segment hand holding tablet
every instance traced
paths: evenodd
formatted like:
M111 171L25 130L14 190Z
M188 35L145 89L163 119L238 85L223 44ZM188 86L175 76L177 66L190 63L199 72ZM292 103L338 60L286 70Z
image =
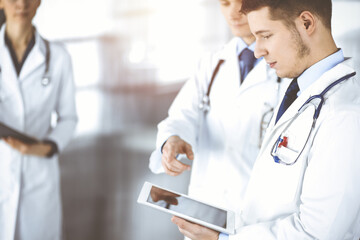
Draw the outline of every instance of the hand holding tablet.
M235 216L234 212L214 206L192 198L183 194L178 193L159 187L147 182L145 182L138 198L138 203L140 203L171 214L187 220L191 222L196 223L214 230L225 233L232 234L235 232Z

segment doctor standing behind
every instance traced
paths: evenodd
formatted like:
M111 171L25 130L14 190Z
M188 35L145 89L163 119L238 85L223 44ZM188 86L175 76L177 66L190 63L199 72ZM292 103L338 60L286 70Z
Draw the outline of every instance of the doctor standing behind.
M227 237L222 234L219 239L265 239L269 240L296 239L310 239L333 240L349 239L358 240L360 236L360 189L358 185L360 181L360 149L358 144L360 136L360 83L351 64L351 59L344 58L342 50L337 48L331 33L331 21L332 5L331 0L281 0L277 1L261 0L244 0L242 10L247 13L251 30L255 34L257 43L255 53L256 57L263 57L276 71L279 76L293 78L289 87L271 122L258 157L255 163L246 194L242 211L243 227L239 228L236 235ZM178 225L181 232L193 239L200 240L218 240L218 233L175 217L172 220Z
M221 10L233 34L234 38L219 51L202 58L197 67L194 76L186 82L174 101L169 111L169 116L158 125L157 148L150 157L150 169L156 173L164 172L172 176L176 176L191 168L175 158L179 154L186 154L189 159L193 160L189 192L189 196L220 206L237 211L242 200L254 162L259 151L264 131L268 124L273 112L273 108L277 105L281 92L286 91L286 84L278 78L273 70L269 68L264 60L256 60L254 56L255 39L250 31L246 16L240 12L242 0L219 0ZM204 98L209 101L208 106Z
M0 121L21 132L39 139L39 143L33 144L27 144L15 138L0 139L0 240L16 239L29 240L52 240L61 239L62 217L59 177L58 153L62 151L73 135L77 120L74 97L75 91L72 73L71 58L62 45L47 42L41 37L32 24L32 20L41 1L37 0L0 0L0 6L5 12L6 22L2 27L0 33ZM57 113L57 121L55 126L51 126L51 117L52 113Z

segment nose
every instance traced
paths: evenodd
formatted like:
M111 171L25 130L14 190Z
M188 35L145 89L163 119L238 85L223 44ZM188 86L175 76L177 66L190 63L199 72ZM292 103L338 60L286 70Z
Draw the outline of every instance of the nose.
M254 55L256 58L260 58L265 56L269 53L267 51L257 39L256 41Z
M239 17L243 15L240 11L241 7L241 4L237 2L235 2L231 4L229 9L229 13L230 17L234 19L238 19Z
M29 5L30 1L34 1L32 0L17 0L17 3L18 7L22 7L25 8Z

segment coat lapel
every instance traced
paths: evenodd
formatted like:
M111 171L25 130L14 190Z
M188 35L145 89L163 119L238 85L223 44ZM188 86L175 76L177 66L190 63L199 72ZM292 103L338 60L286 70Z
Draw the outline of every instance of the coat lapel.
M41 65L45 64L46 47L45 46L44 41L40 36L36 30L35 33L35 44L33 48L26 59L20 73L19 80L22 81L27 78L29 74L38 69Z
M239 64L236 52L238 38L233 38L225 47L221 53L220 54L219 59L221 59L225 60L224 68L220 70L224 72L224 75L222 75L227 77L221 80L222 81L227 81L232 88L233 89L238 89L240 85L240 75Z
M20 93L16 72L15 70L9 50L6 46L4 38L5 30L5 25L1 28L0 37L0 61L1 73L0 86L1 94L3 98L6 98L15 93L21 94Z
M277 78L275 71L269 68L265 60L263 58L249 73L246 78L242 85L241 84L239 95L243 92L256 85L269 80Z

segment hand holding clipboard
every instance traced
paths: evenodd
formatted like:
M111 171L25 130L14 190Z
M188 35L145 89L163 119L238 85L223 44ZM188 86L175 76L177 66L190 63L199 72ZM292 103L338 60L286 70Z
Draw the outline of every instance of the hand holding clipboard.
M36 139L20 132L8 126L1 122L0 123L0 138L2 138L11 137L19 140L27 144L33 144L38 143L40 142Z

